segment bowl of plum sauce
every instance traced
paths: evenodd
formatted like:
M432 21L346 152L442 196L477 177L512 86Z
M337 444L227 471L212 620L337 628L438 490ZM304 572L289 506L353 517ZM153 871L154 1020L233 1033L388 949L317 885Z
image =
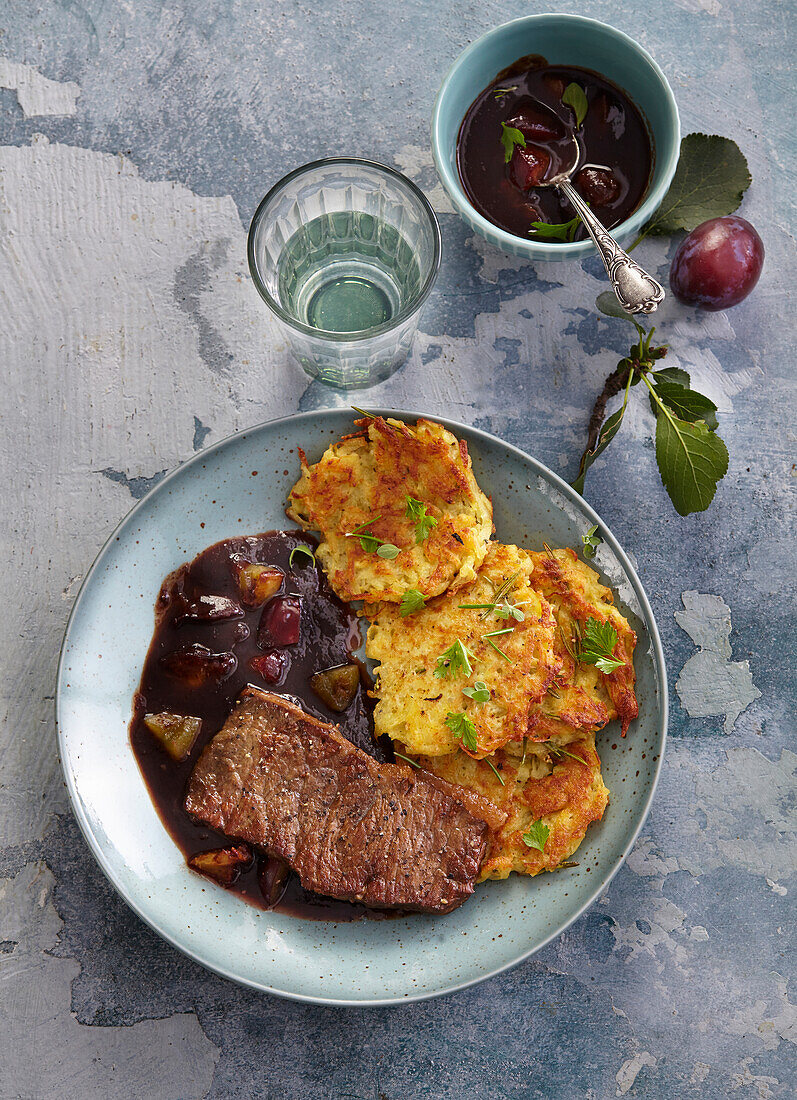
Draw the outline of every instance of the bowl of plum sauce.
M627 241L645 224L664 198L674 175L681 143L678 110L667 80L652 58L625 34L601 22L576 16L547 14L522 18L491 30L462 53L449 71L438 94L432 118L432 146L438 174L455 207L468 224L489 241L510 254L541 260L584 257L595 248L566 198L554 187L540 186L574 161L574 137L579 155L571 181L608 230L621 241Z

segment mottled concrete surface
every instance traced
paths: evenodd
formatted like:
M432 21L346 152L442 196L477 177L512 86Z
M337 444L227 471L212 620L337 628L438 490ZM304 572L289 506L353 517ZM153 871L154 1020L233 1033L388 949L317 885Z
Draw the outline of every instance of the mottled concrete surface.
M768 262L755 296L727 314L702 316L669 300L658 321L679 362L718 404L731 467L708 514L676 517L654 471L649 410L637 401L621 436L589 476L587 495L634 556L660 623L671 675L672 737L657 798L635 852L596 906L530 962L481 986L434 1002L375 1011L317 1009L253 994L211 975L166 946L127 910L96 868L68 809L54 742L52 687L60 639L79 580L112 527L160 475L203 445L255 421L342 400L301 375L265 315L245 272L245 228L258 199L283 172L315 157L343 152L371 156L404 169L424 187L441 213L446 257L410 363L368 400L447 414L498 433L569 477L574 474L591 400L628 339L621 323L598 318L590 307L602 284L596 259L577 267L523 265L485 246L449 211L434 177L426 134L432 100L443 71L460 49L491 25L544 6L533 3L337 0L325 3L159 0L11 0L0 8L0 220L2 543L6 563L0 707L0 1098L276 1097L412 1100L416 1097L589 1097L768 1098L793 1096L796 1030L792 975L795 877L794 630L794 328L783 291L793 270L793 10L779 0L671 0L645 5L587 0L578 9L617 24L652 50L673 83L685 129L726 133L741 143L755 178L742 210L764 236ZM674 243L655 240L639 251L664 276Z

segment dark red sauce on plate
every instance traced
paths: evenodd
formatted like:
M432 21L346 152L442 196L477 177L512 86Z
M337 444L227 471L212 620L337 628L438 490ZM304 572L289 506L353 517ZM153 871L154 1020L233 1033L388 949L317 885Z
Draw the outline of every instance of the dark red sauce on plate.
M503 229L525 239L544 239L530 234L531 222L567 223L576 213L557 189L534 187L529 180L551 178L561 166L562 156L567 154L569 136L574 132L581 152L572 182L607 229L616 226L634 211L647 191L653 163L652 141L641 113L620 89L595 72L575 67L549 65L543 57L525 56L501 73L474 101L462 122L457 143L458 171L468 198L478 212ZM570 83L577 84L586 94L587 112L578 129L573 109L561 100ZM510 162L505 161L502 123L521 129L527 143L525 148L515 147ZM584 239L588 234L579 223L572 239ZM540 163L540 174L534 176L535 157ZM553 130L543 124L552 118Z
M242 690L248 684L296 699L311 715L336 724L353 743L380 761L392 759L392 751L373 740L372 702L367 695L367 675L363 667L354 699L344 713L334 713L310 690L309 679L315 672L351 661L362 640L356 615L335 596L319 568L305 555L295 554L293 570L288 563L295 546L315 547L313 540L299 532L273 532L229 539L211 546L165 579L156 603L156 625L133 708L130 735L133 750L163 824L188 860L199 852L231 847L235 840L193 821L183 808L186 783L202 749L224 724ZM287 597L300 607L299 642L273 647L272 652L283 655L273 668L281 669L280 683L270 682L256 670L265 653L258 641L258 631L265 607ZM304 891L293 873L275 909L311 919L347 920L387 915ZM201 732L188 758L179 762L172 759L143 722L144 714L165 711L202 718ZM275 565L286 574L281 593L267 604L252 608L242 605L237 566L243 562ZM173 655L197 645L221 656L216 663L220 675L194 687L168 667ZM267 856L257 855L254 863L229 888L257 906L266 906L257 878ZM232 617L199 619L190 617L192 608L203 606ZM283 621L284 637L294 637L291 613ZM209 595L229 600L208 604ZM208 889L222 889L208 878Z

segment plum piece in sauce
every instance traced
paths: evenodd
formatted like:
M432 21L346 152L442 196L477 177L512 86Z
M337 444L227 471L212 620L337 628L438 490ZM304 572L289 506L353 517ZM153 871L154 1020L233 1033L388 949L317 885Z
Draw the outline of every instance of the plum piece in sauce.
M301 602L297 596L283 596L272 599L263 610L258 630L258 644L264 649L296 644L300 640Z
M233 673L237 667L237 657L231 652L216 653L197 642L166 654L160 658L160 664L167 673L187 686L197 688L209 682L220 681Z

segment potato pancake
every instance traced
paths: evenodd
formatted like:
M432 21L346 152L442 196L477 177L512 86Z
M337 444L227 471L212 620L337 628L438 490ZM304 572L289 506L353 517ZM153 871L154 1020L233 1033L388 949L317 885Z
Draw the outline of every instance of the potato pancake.
M363 430L329 447L318 463L310 466L301 452L302 475L290 493L287 514L306 529L321 531L322 540L316 553L336 594L345 600L400 602L405 592L414 588L428 598L471 583L483 561L493 529L491 503L476 483L466 445L439 424L422 418L412 427L398 420L378 418L358 420Z
M478 880L506 878L512 871L533 876L544 870L552 870L574 853L583 839L589 824L602 818L609 796L601 775L594 734L588 733L580 740L567 745L567 755L543 752L540 744L524 758L501 749L488 761L474 759L462 750L445 756L417 757L421 766L449 782L463 786L486 798L507 815L506 823L492 828L487 851ZM527 844L522 836L536 823L542 823L549 831L541 852ZM504 783L497 777L490 764L498 770Z
M531 583L555 608L560 643L575 652L578 645L578 638L590 618L613 625L618 637L613 656L625 664L606 676L596 668L579 662L572 679L572 689L547 696L541 707L544 716L573 725L572 717L584 716L583 726L594 724L589 717L591 710L596 715L601 707L607 707L608 720L619 716L624 737L631 721L637 717L638 706L634 690L635 678L633 659L636 636L624 616L614 607L612 591L599 582L599 575L579 559L571 548L531 553L534 565ZM555 727L543 726L540 730L542 737L550 736ZM562 672L567 677L567 663Z
M447 721L452 715L467 718L475 728L475 744L468 749L480 758L513 740L521 744L528 731L530 706L542 698L561 667L554 648L557 629L551 606L529 585L533 566L530 555L516 547L490 542L485 561L475 580L470 585L432 600L426 607L403 617L395 604L366 605L365 613L371 621L366 640L366 655L379 662L374 719L377 737L386 734L405 752L435 756L449 754L461 745L462 731ZM481 680L489 691L489 699L481 703L465 693Z

